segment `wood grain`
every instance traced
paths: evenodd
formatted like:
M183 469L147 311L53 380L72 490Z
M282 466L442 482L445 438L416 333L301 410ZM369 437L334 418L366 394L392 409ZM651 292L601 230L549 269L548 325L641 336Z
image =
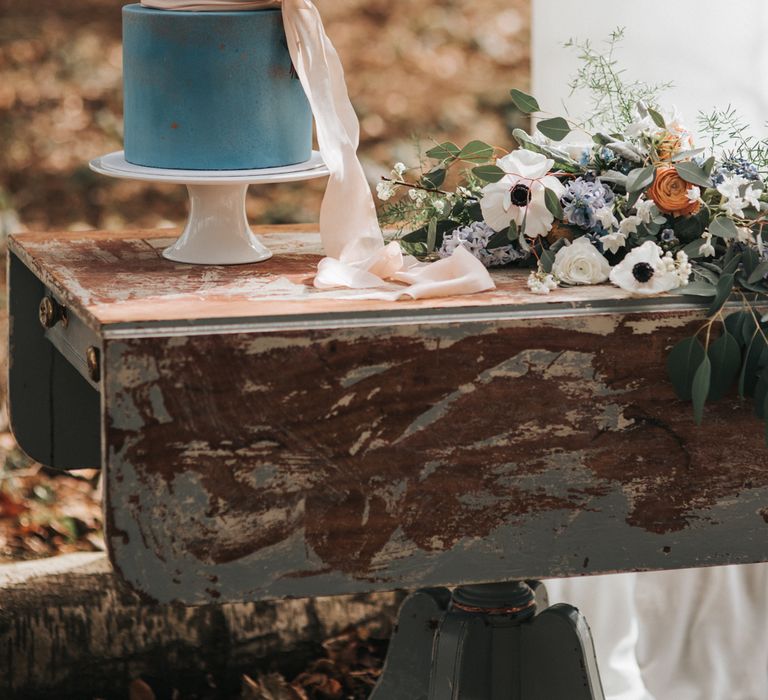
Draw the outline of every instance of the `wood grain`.
M436 299L391 302L358 298L365 294L358 290L316 291L312 286L316 265L321 258L318 234L310 227L256 227L276 256L259 264L235 266L197 266L174 263L160 256L161 250L173 241L173 232L168 230L121 233L98 232L74 233L21 234L13 237L9 246L25 263L94 329L112 324L242 318L299 317L310 315L398 314L455 311L484 312L503 309L584 308L621 303L637 308L648 304L611 285L561 289L543 297L528 292L525 271L503 269L492 272L497 289L486 293ZM666 299L680 304L679 296Z
M695 427L690 406L676 400L665 373L668 348L700 326L704 313L702 302L673 296L637 300L610 286L563 289L541 298L526 291L524 271L493 272L498 289L490 293L442 299L391 303L318 293L308 286L320 253L312 230L282 229L262 231L277 254L270 262L245 267L197 267L168 263L158 253L169 241L167 231L14 237L10 245L21 260L99 335L102 351L102 462L106 470L107 541L114 567L141 593L161 601L205 602L330 594L511 579L768 560L768 462L760 425L748 406L731 396L707 409L704 427Z
M704 427L695 427L689 405L676 401L663 367L667 349L701 322L696 313L662 313L454 324L137 339L107 342L108 532L115 565L136 586L157 596L185 600L333 593L380 588L444 585L526 576L535 577L757 561L766 558L768 467L760 422L734 397L708 408Z

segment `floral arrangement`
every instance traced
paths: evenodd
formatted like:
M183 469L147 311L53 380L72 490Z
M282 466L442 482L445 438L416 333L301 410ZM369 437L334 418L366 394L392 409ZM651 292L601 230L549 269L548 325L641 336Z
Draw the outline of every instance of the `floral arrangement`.
M663 110L657 96L666 87L626 81L613 56L622 31L613 34L604 53L597 52L589 43L570 43L580 51L581 66L572 87L590 90L596 116L581 123L563 117L543 114L535 98L514 88L510 95L518 110L537 119L534 134L518 129L512 132L518 148L509 151L475 140L463 147L447 141L430 148L416 174L399 162L377 188L379 198L386 201L381 223L399 225L401 245L418 257L447 257L461 244L487 266L515 265L529 268L528 285L532 292L546 294L558 287L611 283L637 296L676 293L710 298L707 321L696 334L673 347L668 358L669 375L680 399L692 401L696 422L702 421L705 403L720 398L736 385L740 396L753 398L756 413L765 420L768 441L768 316L759 310L768 303L768 244L764 229L768 221L768 141L752 138L731 108L698 115L704 145L698 146L694 134L675 110ZM458 180L450 190L444 186L454 172ZM740 301L736 311L727 301Z

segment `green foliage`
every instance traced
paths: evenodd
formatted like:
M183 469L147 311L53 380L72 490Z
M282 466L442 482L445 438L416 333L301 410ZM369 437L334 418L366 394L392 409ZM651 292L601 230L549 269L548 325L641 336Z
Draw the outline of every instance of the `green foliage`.
M526 114L531 114L540 111L539 104L535 98L517 89L512 89L510 92L513 102L520 111Z
M707 316L713 316L720 311L723 306L730 296L733 290L734 278L734 273L724 273L720 278L717 284L714 298L707 311Z
M709 176L705 173L703 169L693 162L680 162L675 165L678 175L687 182L702 187L711 187L711 182Z
M401 237L401 241L412 244L423 244L427 252L431 253L435 248L439 248L442 244L443 238L445 234L457 228L460 224L452 220L438 220L432 217L425 225Z
M739 373L742 364L741 347L734 337L725 328L720 337L710 345L708 353L711 364L711 378L708 399L714 401L721 399L732 385Z
M615 56L616 50L624 37L625 32L624 28L618 28L610 35L603 49L596 49L590 41L569 40L565 46L578 51L579 69L570 84L572 94L583 89L588 92L592 103L587 126L594 127L605 126L612 130L621 132L634 121L637 102L655 104L663 91L671 87L671 83L650 84L645 82L627 79L625 71L621 69Z
M641 192L651 185L655 177L655 166L648 166L643 168L638 168L630 172L627 178L626 185L626 189L628 193L632 193Z
M563 219L563 212L558 195L552 190L548 188L545 188L545 203L548 210L556 219Z
M480 180L490 183L497 182L503 178L505 173L502 169L495 165L481 165L483 166L478 166L472 169L472 173Z
M670 379L677 395L681 400L690 401L694 376L706 353L704 347L696 336L682 340L670 352L667 359L667 368Z
M738 237L738 231L733 221L729 218L725 216L716 216L709 225L709 230L712 235L727 240L736 240Z
M493 147L482 141L476 140L471 142L461 149L457 157L459 159L467 162L478 163L483 163L489 161L493 156Z
M703 418L704 407L710 390L712 369L710 360L708 355L705 354L694 374L691 391L691 398L693 405L694 419L697 425L701 425Z
M571 128L566 120L561 117L556 117L538 122L537 127L538 131L548 138L557 141L561 141L571 132Z
M447 172L445 167L439 167L434 168L425 174L420 178L420 185L429 189L437 189L444 183Z
M716 150L732 146L732 155L755 163L760 171L768 172L768 140L755 140L732 108L698 117L710 149L693 147L684 128L667 121L658 106L658 96L668 85L629 80L614 56L624 30L615 31L602 51L585 42L568 42L579 54L579 67L571 89L590 91L593 115L584 125L557 115L543 114L535 97L513 88L510 99L521 112L539 117L536 138L518 128L511 135L521 148L551 160L534 178L519 178L521 186L534 190L537 202L514 189L518 179L495 162L499 151L485 141L473 140L462 147L447 140L425 151L432 163L421 165L417 178L401 183L401 168L393 171L392 185L411 188L409 196L386 206L382 218L401 223L407 219L414 230L401 239L406 249L427 256L441 246L445 235L461 226L484 220L480 203L486 187L510 175L509 192L494 187L495 196L504 195L505 213L515 205L514 220L506 230L495 232L485 246L492 250L511 244L540 274L550 274L563 238L550 245L546 236L527 236L528 212L541 205L541 186L530 181L544 182L543 201L559 228L569 228L574 238L588 234L611 265L619 264L627 253L649 240L659 247L661 273L678 275L693 269L690 283L672 292L696 299L708 317L700 330L671 349L666 367L678 398L692 403L695 422L702 423L706 404L736 394L753 400L756 414L766 417L768 437L768 315L765 308L768 292L768 190L760 177L722 194L713 183L714 173L730 167ZM661 211L648 192L660 167L671 165L685 182L699 188L701 200L696 213L684 216L688 203L683 193L670 193L671 212ZM612 192L599 211L577 200L598 181ZM572 157L573 148L559 143L575 130L583 130L591 140L584 152ZM579 185L571 187L567 218L552 177L557 177L564 186L581 178ZM451 174L460 171L460 185L450 192ZM379 195L388 200L393 191L384 186ZM735 301L742 301L741 310L731 311ZM640 129L626 129L641 118ZM483 206L499 206L491 198Z
M455 144L451 142L444 142L426 151L425 155L436 160L446 160L458 157L461 149Z

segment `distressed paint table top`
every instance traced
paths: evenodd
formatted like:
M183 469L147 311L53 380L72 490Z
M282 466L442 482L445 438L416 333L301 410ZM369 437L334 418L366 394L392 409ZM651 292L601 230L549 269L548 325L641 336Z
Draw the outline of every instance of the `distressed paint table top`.
M546 296L532 294L526 287L526 274L519 270L501 270L493 272L497 289L486 293L437 299L392 301L362 299L360 290L318 291L311 286L315 268L321 257L319 235L312 226L256 228L255 232L266 236L275 257L257 265L223 266L193 266L168 262L159 253L174 240L173 231L165 230L114 233L96 232L21 234L12 238L11 249L47 284L58 291L68 306L77 310L92 328L113 325L236 319L317 318L327 314L356 320L368 316L391 318L461 311L470 314L509 313L548 314L564 309L616 309L647 306L647 301L635 299L620 289L609 285L557 290ZM655 305L680 304L680 297L669 297Z
M665 358L670 347L702 325L703 305L684 297L632 299L611 286L561 290L544 297L527 293L523 272L494 272L498 288L492 293L444 299L390 303L312 290L309 285L319 255L317 235L307 228L263 231L276 257L257 266L204 268L173 264L158 255L170 232L23 234L11 239L12 418L36 396L28 420L35 428L43 420L56 450L75 463L90 444L105 470L106 541L114 567L138 590L158 600L195 602L329 594L382 589L768 560L768 461L760 423L735 395L707 407L704 426L694 425L690 406L677 400L666 377ZM47 377L63 376L60 358L41 373L35 358L52 344L76 365L87 343L101 352L101 377L87 384L71 373L54 393ZM43 293L52 293L74 316L67 328L41 332L35 306ZM99 423L95 444L82 426Z

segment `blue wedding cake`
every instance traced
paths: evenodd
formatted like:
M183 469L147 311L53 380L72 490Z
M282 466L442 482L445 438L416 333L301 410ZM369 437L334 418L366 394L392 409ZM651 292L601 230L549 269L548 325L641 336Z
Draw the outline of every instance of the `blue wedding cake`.
M141 166L177 169L221 170L267 168L304 162L311 157L312 115L306 96L292 66L279 9L218 12L161 11L133 4L123 7L124 144L126 161Z

